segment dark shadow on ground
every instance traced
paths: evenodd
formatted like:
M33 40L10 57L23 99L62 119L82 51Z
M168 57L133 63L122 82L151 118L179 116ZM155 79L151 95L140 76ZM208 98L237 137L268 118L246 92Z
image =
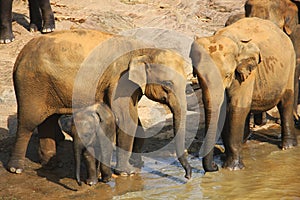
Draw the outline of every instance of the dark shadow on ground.
M15 12L13 12L13 21L14 21L25 28L25 29L29 30L29 19L26 15L17 13Z

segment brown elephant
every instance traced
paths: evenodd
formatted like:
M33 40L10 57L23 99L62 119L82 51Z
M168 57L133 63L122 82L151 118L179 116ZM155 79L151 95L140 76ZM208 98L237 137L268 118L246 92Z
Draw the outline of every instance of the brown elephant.
M44 160L48 160L55 155L55 151L48 153L47 149L55 149L54 132L53 127L57 126L57 116L72 113L72 108L87 106L99 102L104 102L112 109L117 121L117 144L118 148L117 155L117 173L126 175L134 172L129 160L133 147L133 140L136 135L137 125L140 124L137 111L137 103L144 93L148 98L167 105L173 113L174 130L177 156L185 170L187 179L191 177L191 168L187 160L185 148L186 99L185 95L186 79L184 68L187 63L181 56L170 50L152 48L136 40L93 30L72 30L53 33L33 39L22 49L16 61L14 69L13 76L18 108L18 123L16 143L7 167L11 172L20 173L23 171L25 154L29 139L34 128L38 127L42 140L46 147L40 147L45 152ZM139 151L138 146L134 151ZM50 127L50 130L42 127Z
M229 17L225 24L227 26L245 17L256 17L272 21L285 32L289 36L293 35L293 39L291 38L296 50L299 45L297 42L300 42L298 38L297 40L298 35L293 33L298 25L299 19L299 14L298 10L299 2L295 2L288 0L247 0L244 5L245 9L245 14L240 14L234 15ZM266 123L266 118L261 116L263 114L255 114L254 116L255 124L260 125ZM297 65L296 69L295 78L295 91L299 91L299 84L298 80L300 73L300 68L299 70L300 65ZM297 113L298 96L299 94L295 92L294 105L294 114L295 120L299 120L299 117ZM297 59L300 59L300 57L296 53Z
M245 17L256 17L272 21L289 35L290 35L295 28L298 23L298 10L297 5L293 2L289 0L247 0L244 6L245 12L230 16L225 24L226 26L231 24Z
M207 137L206 148L208 153L203 160L203 166L206 171L216 171L218 168L213 161L213 153L212 149L214 145L216 135L222 128L222 117L224 114L225 125L222 132L222 138L225 146L226 160L223 166L232 170L242 169L244 166L241 155L243 137L246 118L249 112L258 113L266 111L275 106L279 109L281 119L282 139L281 149L287 149L297 145L296 137L294 132L293 119L294 84L295 62L295 54L292 43L288 36L273 23L271 21L258 18L244 18L229 26L223 28L218 31L211 37L196 38L192 46L190 54L194 68L194 70L203 89L203 99L205 107Z
M73 145L75 161L76 177L77 183L81 186L80 174L81 154L84 155L88 178L87 177L86 183L89 185L95 185L98 181L97 165L100 164L101 178L102 182L108 182L112 176L111 167L111 161L113 150L113 143L116 136L116 121L114 115L111 110L106 104L102 103L98 103L93 105L79 109L73 112L71 131L71 134L73 138Z
M289 36L294 32L299 22L299 16L297 4L289 0L265 0L261 1L257 0L248 0L245 4L245 17L258 17L264 19L269 20L273 22L285 32ZM298 93L299 92L295 93L294 106L294 116L297 121L299 118L297 112ZM300 73L300 68L299 70L297 66L295 76L295 91L299 91L299 85L298 81ZM293 34L293 43L295 47L300 45L295 43L300 39L294 39L300 36ZM300 59L298 56L297 59Z
M283 30L289 35L290 35L295 28L298 23L298 9L296 5L297 4L295 4L289 0L248 0L245 4L245 16L248 17L258 17L263 19L267 19L273 22Z

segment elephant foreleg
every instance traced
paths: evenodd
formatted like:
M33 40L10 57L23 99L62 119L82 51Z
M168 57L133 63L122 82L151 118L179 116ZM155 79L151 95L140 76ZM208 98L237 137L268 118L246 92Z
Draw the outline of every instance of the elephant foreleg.
M140 119L138 119L138 125L135 136L134 140L133 149L133 150L130 161L131 161L131 164L135 167L141 168L144 164L143 160L142 159L142 150L144 143L145 133L141 123Z
M228 128L228 133L227 131L222 133L222 136L224 143L225 146L226 160L223 167L227 168L231 170L236 170L244 168L244 165L242 161L241 155L244 132L245 122L250 109L251 108L240 108L232 106L230 106L228 113L228 118L227 122Z
M91 186L97 184L98 182L97 170L95 156L95 152L93 147L89 147L84 151L85 165L86 163L87 173L88 177L86 183Z
M101 158L99 159L100 163L101 181L107 183L105 182L109 182L112 176L111 166L111 162L113 150L113 145L115 134L115 130L110 130L109 132L103 133L102 131L98 132L100 133L100 154Z
M113 109L118 120L117 137L117 164L115 172L122 176L127 176L131 174L135 174L135 168L130 165L129 161L133 148L134 137L136 132L138 120L138 115L137 108L133 104L132 99L124 97L118 102L116 102L117 106ZM124 106L129 105L130 106Z
M293 91L289 90L287 90L283 96L282 100L281 100L277 106L279 111L282 123L281 122L282 142L282 149L287 149L297 145L297 141L296 136L294 130L293 115L290 113L293 113L294 99Z

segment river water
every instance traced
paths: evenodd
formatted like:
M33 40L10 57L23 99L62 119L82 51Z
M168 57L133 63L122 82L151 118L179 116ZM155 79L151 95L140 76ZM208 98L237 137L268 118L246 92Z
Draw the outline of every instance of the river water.
M130 177L118 177L109 183L110 195L106 198L119 199L244 199L278 199L282 200L289 199L300 199L300 147L295 148L283 151L278 148L280 128L278 125L272 125L266 129L256 130L252 137L244 144L243 151L243 158L246 168L238 171L231 171L221 168L223 156L223 154L215 155L215 159L220 168L218 172L204 174L201 164L201 159L193 157L189 158L192 166L194 167L192 179L187 181L184 177L184 172L182 168L175 158L163 159L155 159L144 157L145 165L142 170L138 175ZM94 190L95 199L98 199L100 192L104 200L107 190L103 191L99 186L99 190ZM297 132L299 142L300 132Z

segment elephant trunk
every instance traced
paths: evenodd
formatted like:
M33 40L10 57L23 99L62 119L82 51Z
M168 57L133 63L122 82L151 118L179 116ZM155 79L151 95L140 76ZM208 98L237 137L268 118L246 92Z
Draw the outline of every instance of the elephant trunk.
M185 139L186 119L186 111L187 107L185 94L177 93L175 94L180 94L179 96L175 97L176 96L172 97L177 100L175 101L171 101L169 102L169 106L173 114L173 123L175 139L176 149L176 154L178 158L179 161L183 167L185 171L185 178L190 179L192 174L192 169L190 165L187 160L187 152L185 149ZM172 103L176 102L174 105Z
M218 169L217 165L213 161L213 154L214 146L221 133L222 128L224 124L226 115L226 108L223 106L226 106L225 91L220 73L217 67L203 48L196 43L196 40L192 45L190 56L192 59L194 73L197 77L202 90L202 100L204 105L205 115L205 133L206 133L200 153L203 157L203 167L206 172L217 171Z

